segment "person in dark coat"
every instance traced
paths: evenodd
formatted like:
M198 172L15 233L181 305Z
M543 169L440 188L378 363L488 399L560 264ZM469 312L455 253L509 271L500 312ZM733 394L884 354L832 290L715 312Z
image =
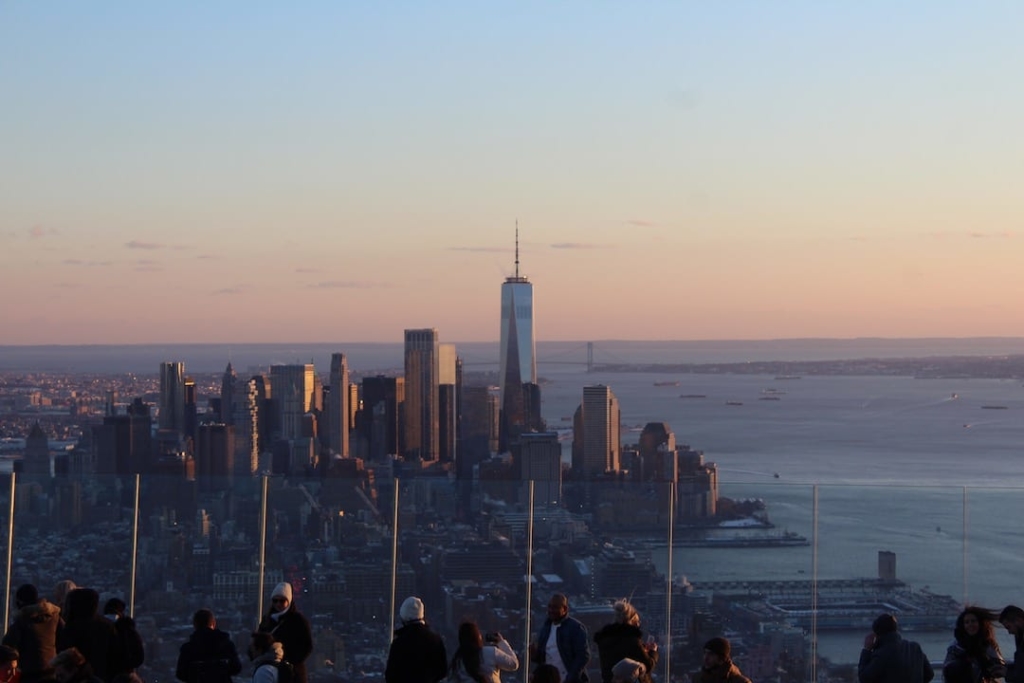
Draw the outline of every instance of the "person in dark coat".
M1024 683L1024 609L1014 605L1007 605L999 615L999 622L1015 640L1015 650L1012 660L1007 662L1004 679L1008 683Z
M436 683L446 677L448 665L446 649L442 638L426 624L423 603L419 598L412 596L404 601L398 613L403 625L395 631L395 635L390 647L385 673L385 683Z
M281 643L284 651L284 659L294 666L293 683L307 683L307 672L305 662L311 653L313 646L310 624L304 615L296 609L292 599L292 587L288 582L282 582L275 587L271 597L271 610L260 622L257 631L271 634L276 642Z
M21 672L18 667L19 661L19 653L17 649L7 645L0 645L0 683L19 683L21 680Z
M86 588L76 588L67 594L66 601L68 608L63 629L57 634L57 652L74 647L84 656L97 677L109 683L117 673L123 669L119 640L113 623L98 614L99 596L95 590Z
M603 683L611 683L613 679L613 667L623 659L630 659L643 665L644 673L640 675L640 683L650 683L653 670L658 660L657 645L651 640L645 643L640 625L640 616L628 600L621 600L614 603L615 621L602 627L594 636L594 640L597 645Z
M175 672L176 678L184 683L231 683L231 677L240 673L242 666L235 646L228 633L216 628L216 618L210 609L199 609L193 616L193 624L194 630L188 641L181 646Z
M731 644L729 640L723 637L713 637L704 644L702 668L691 677L692 683L751 683L750 679L743 675L741 671L731 658Z
M904 640L898 632L897 618L890 614L883 614L874 620L871 633L866 635L858 666L858 676L860 683L928 683L935 675L930 663L916 642Z
M103 612L105 617L113 622L118 636L119 645L121 656L121 669L115 674L131 674L144 663L144 647L142 639L136 628L134 620L125 614L126 606L124 601L116 597L110 599L105 603Z
M17 611L10 627L2 640L3 644L17 649L20 655L19 666L23 683L36 683L43 680L52 680L53 672L48 663L56 654L57 633L60 627L60 609L45 599L39 599L37 588L32 584L24 584L16 590L15 599Z

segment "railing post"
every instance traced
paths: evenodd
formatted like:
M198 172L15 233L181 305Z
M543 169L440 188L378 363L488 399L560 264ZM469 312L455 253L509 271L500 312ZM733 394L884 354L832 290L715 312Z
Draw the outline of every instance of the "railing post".
M390 618L389 643L393 637L395 630L395 625L397 577L398 543L399 501L399 486L400 478L394 478L392 530L392 545L390 594Z
M812 574L811 597L811 647L810 658L811 674L810 681L817 681L817 656L818 634L818 557L819 535L818 531L819 509L818 485L816 483L812 489Z
M258 576L257 625L261 621L263 613L263 601L265 577L266 547L267 520L268 498L268 486L269 476L265 473L262 477L261 496L260 531L260 543Z
M962 546L963 556L962 560L963 572L963 605L969 604L969 564L968 560L969 524L968 488L964 485L962 494L963 524L963 537Z
M10 488L9 521L8 536L8 543L6 563L6 573L4 607L4 629L9 623L9 617L11 586L11 578L13 555L14 522L15 504L16 482L17 477L16 473L11 471Z
M134 610L136 594L137 561L138 555L138 541L140 502L140 492L141 474L136 474L135 479L133 530L131 569L129 599L128 613L130 617L134 617Z
M528 507L527 534L527 559L526 590L525 637L526 641L525 646L523 673L523 683L529 682L530 660L531 619L533 564L533 541L534 525L535 481L531 479L528 485Z
M676 482L672 481L669 486L668 545L666 588L666 608L665 631L663 645L664 659L663 680L671 680L672 626L673 571L674 553L674 528L675 514Z

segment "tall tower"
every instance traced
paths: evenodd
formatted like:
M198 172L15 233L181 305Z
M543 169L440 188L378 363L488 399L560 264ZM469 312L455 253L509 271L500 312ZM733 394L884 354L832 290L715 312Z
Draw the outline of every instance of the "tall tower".
M583 446L580 452L584 477L599 476L606 472L616 472L620 470L620 412L618 400L609 387L602 385L584 386L581 408Z
M184 434L186 430L185 407L185 389L184 362L160 362L160 395L158 425L161 430L171 430L179 434Z
M303 417L312 410L318 402L315 396L316 375L314 365L310 364L272 365L270 374L271 394L277 417L277 431L282 439L290 440L303 437Z
M536 346L533 311L533 286L526 277L520 275L518 229L517 225L515 251L515 274L505 279L501 289L500 364L500 401L499 408L501 413L499 447L503 450L507 448L509 437L529 429L532 421L524 390L524 385L537 385Z
M439 454L439 340L437 330L432 328L405 330L405 418L404 458L408 460L436 461Z
M222 377L220 400L220 422L227 424L233 424L235 410L233 403L238 382L237 375L230 362L229 362Z
M329 413L327 421L329 430L329 447L334 454L343 458L349 457L350 396L349 385L349 376L346 357L343 353L333 353L331 357Z

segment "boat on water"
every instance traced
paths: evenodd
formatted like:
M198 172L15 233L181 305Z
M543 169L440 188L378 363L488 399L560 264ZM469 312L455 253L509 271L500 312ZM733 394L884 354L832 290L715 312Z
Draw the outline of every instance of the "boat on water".
M1009 408L1004 405L983 405L980 409L993 410L1006 410Z
M681 394L679 398L688 399L702 399L706 398L706 394Z
M738 401L727 401L726 400L725 405L734 406L742 406L744 402Z
M680 386L680 381L656 381L653 386L660 387L676 387Z
M749 535L751 534L738 534L726 536L709 536L676 538L673 543L674 547L724 548L760 548L783 547L805 547L810 545L809 538L789 531L782 533ZM667 547L667 541L652 541L645 544L651 547Z
M774 378L776 380L798 380L802 378L800 375L779 375Z
M760 396L759 400L764 401L779 401L782 399L778 396L774 395L768 395L764 396Z

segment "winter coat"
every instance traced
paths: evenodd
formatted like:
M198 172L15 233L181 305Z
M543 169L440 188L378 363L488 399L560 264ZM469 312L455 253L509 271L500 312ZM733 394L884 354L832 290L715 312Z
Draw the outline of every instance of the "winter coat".
M709 669L702 669L692 677L693 683L751 683L750 679L743 675L737 666L729 660L728 663Z
M903 639L897 631L880 636L872 650L862 649L858 666L858 675L860 683L928 683L934 676L934 672L928 660L917 643Z
M500 671L516 671L519 667L519 660L506 640L502 638L496 645L486 645L481 649L480 674L487 683L500 683ZM459 683L478 683L476 679L472 678L466 671L461 660L455 659L452 664L451 674L453 680Z
M118 638L121 655L122 670L117 673L132 673L144 663L144 648L142 639L136 628L134 620L130 617L122 616L113 622Z
M36 603L23 606L15 615L13 622L2 640L2 644L10 646L18 650L20 656L18 669L22 672L22 682L31 683L41 680L52 679L53 670L49 666L49 661L56 655L57 635L60 628L60 609L45 599L41 599Z
M395 631L395 636L390 647L385 673L385 683L436 683L446 677L448 666L447 654L444 643L440 636L426 625L422 620L407 623Z
M253 661L254 669L253 667L252 683L278 683L278 669L276 665L284 659L282 645L278 642L274 642L269 650L258 656Z
M123 658L121 652L119 639L114 624L98 614L99 595L94 589L76 588L65 597L68 608L63 629L57 635L57 650L62 651L71 647L77 648L92 668L95 676L109 683L117 673L124 670Z
M310 625L306 617L299 612L293 602L279 619L273 619L271 614L266 615L258 626L258 631L269 633L283 646L284 659L294 666L293 683L307 683L307 674L305 662L313 650L313 644Z
M589 679L586 668L590 658L589 640L586 628L577 620L567 616L559 623L556 633L556 641L558 652L566 669L567 675L563 683L587 683ZM553 625L551 620L547 619L539 631L537 640L535 644L535 660L537 664L546 663L546 648Z
M625 658L630 658L644 665L645 673L640 678L641 683L651 683L651 674L658 661L658 654L656 650L649 652L643 645L643 633L639 627L634 625L615 622L602 627L594 636L594 640L597 645L601 669L602 683L611 683L613 678L612 669L618 662Z
M203 628L194 630L189 640L181 646L175 672L176 678L184 683L231 683L231 676L239 674L242 667L235 646L228 633L215 628Z
M943 666L944 675L947 670L959 667L965 673L969 671L969 680L973 683L988 683L1004 676L1006 669L1004 661L997 647L990 645L986 648L984 656L973 656L959 641L955 640L948 646Z

